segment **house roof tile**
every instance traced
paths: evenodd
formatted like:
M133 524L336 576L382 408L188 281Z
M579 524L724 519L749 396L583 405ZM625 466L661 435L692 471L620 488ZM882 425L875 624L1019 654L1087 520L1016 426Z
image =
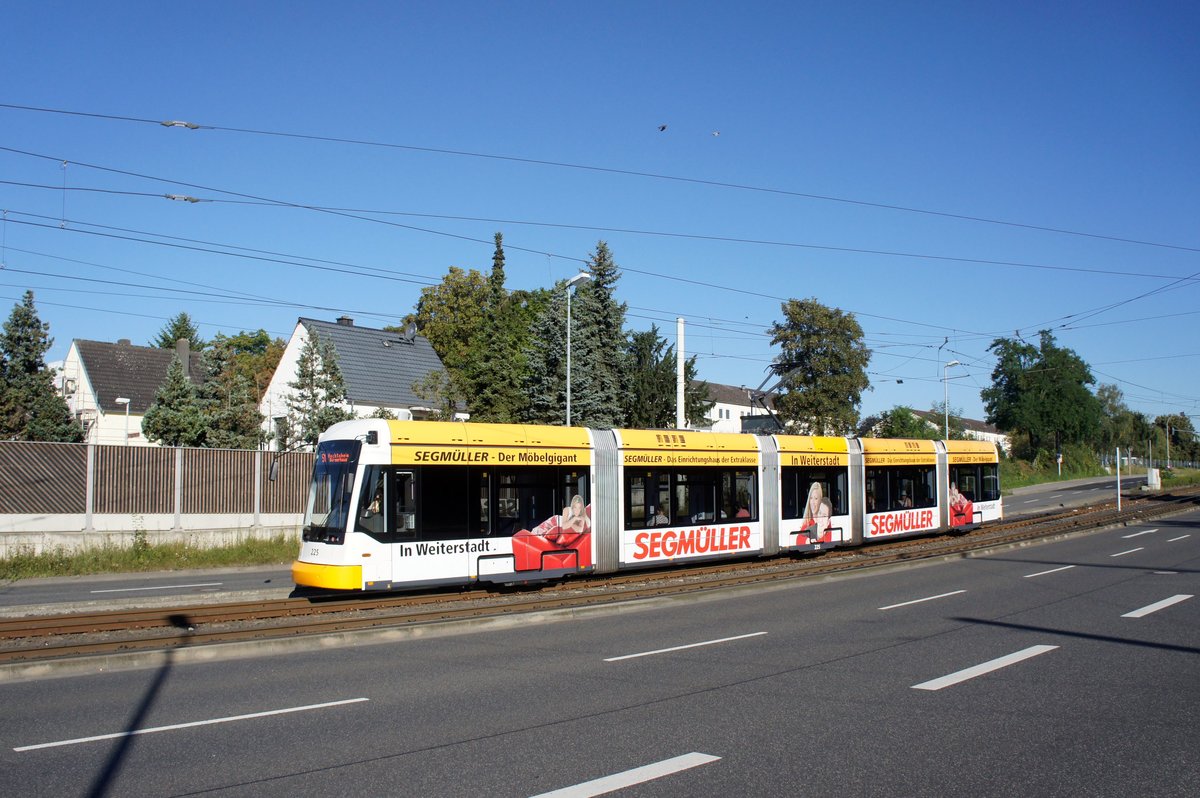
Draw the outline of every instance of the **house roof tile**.
M300 317L299 321L311 333L331 342L336 352L346 389L347 399L355 403L387 407L412 407L428 404L413 392L412 385L423 381L430 372L443 369L440 359L427 339L418 335L409 341L403 333Z
M138 346L127 343L113 343L76 339L74 342L100 408L104 413L124 413L126 408L115 400L120 397L130 398L129 413L144 414L153 402L159 387L166 378L167 371L176 354L174 349ZM189 378L197 385L203 382L204 372L201 353L189 353Z

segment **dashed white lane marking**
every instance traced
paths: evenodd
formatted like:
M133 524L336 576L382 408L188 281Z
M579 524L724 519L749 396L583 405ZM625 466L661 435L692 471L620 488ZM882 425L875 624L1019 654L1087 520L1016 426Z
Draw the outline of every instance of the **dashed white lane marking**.
M1181 536L1169 539L1167 542L1176 542L1180 540L1183 540L1190 537L1190 534L1186 534Z
M533 796L533 798L590 798L674 774L692 768L718 761L721 757L694 752L687 754L567 787Z
M1057 568L1026 575L1023 578L1032 578L1068 570L1077 567L1074 565L1068 565Z
M1109 555L1111 559L1112 558L1118 557L1133 553L1144 550L1144 547L1137 548Z
M91 590L90 593L96 594L105 593L131 592L191 588L220 586L224 583L205 583L174 585L168 585L148 587Z
M1129 539L1137 537L1142 535L1151 534L1158 531L1157 527L1152 529L1145 530L1122 536L1122 539Z
M1056 499L1061 498L1065 494L1056 494L1058 495L1053 495L1048 498L1052 499Z
M950 592L922 598L877 608L883 611L925 602L934 600L950 596L961 594L966 592L966 590L959 590Z
M942 677L914 685L912 689L931 691L940 690L1020 662L1056 649L1059 646L1045 645L1037 645L1022 650Z
M1194 597L1188 594L1179 594L1122 615L1123 618L1141 618Z
M711 645L765 635L768 632L758 632L742 635L712 640L655 650L607 658L602 661L612 662L648 656Z
M1035 499L1031 500L1026 500L1021 503L1026 504L1034 503L1038 501L1038 499Z
M368 698L363 697L319 704L302 706L199 721L133 730L81 738L23 746L13 748L16 753L127 737L231 722L326 708L367 701Z

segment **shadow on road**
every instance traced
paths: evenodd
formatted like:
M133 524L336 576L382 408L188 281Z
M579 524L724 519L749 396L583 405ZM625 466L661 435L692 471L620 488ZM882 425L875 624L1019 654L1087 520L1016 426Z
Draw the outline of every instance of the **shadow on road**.
M100 798L108 794L120 771L146 716L154 705L173 668L174 650L168 649L165 661L158 671L138 706L126 725L125 733L110 755L106 763L93 782L87 794L91 798ZM195 625L186 615L171 615L169 619L173 627L181 630L182 634L179 648L187 647Z

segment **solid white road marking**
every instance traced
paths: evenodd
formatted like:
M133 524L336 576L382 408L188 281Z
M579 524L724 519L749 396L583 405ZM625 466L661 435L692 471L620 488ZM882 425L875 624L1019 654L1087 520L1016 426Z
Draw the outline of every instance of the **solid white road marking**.
M1025 575L1024 578L1032 578L1050 574L1063 571L1077 567L1074 564L1036 573Z
M698 647L711 645L765 635L768 632L758 632L748 634L678 646L656 650L608 658L604 659L605 662L612 662L671 652Z
M911 605L960 594L967 592L966 590L959 590L900 603L877 608L882 611Z
M1055 650L1059 646L1045 645L1037 645L1022 650L933 680L914 685L912 689L934 691L963 682L1036 656Z
M102 593L133 592L138 591L165 590L169 589L190 588L220 586L224 583L205 583L174 585L167 585L151 587L145 587L114 589L108 589L92 590L89 592L95 594Z
M539 794L531 798L590 798L649 781L662 778L692 768L718 761L720 757L695 752L676 757L549 792Z
M1144 550L1144 547L1137 548L1121 552L1109 555L1111 559L1112 558L1118 557Z
M1170 539L1166 542L1176 542L1190 537L1190 534L1186 534L1184 535Z
M369 701L364 697L304 706L259 712L249 714L156 727L132 730L83 738L15 747L14 752L23 752L140 735L231 722L326 708L348 704Z
M1155 528L1153 529L1146 530L1122 536L1122 539L1128 539L1137 537L1142 535L1154 533L1159 529Z
M1122 615L1123 618L1140 618L1194 597L1188 594L1179 594L1152 604L1134 611Z

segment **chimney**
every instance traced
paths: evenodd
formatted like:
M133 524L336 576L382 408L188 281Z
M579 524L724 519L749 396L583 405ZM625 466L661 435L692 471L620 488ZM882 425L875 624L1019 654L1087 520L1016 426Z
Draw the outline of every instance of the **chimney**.
M127 338L122 338L117 341L117 346L131 346L131 340Z
M189 340L185 338L180 338L176 340L175 347L176 355L179 359L183 367L184 373L191 380L190 361L190 347Z
M336 320L338 325L346 326L350 327L354 326L353 318L343 315Z

